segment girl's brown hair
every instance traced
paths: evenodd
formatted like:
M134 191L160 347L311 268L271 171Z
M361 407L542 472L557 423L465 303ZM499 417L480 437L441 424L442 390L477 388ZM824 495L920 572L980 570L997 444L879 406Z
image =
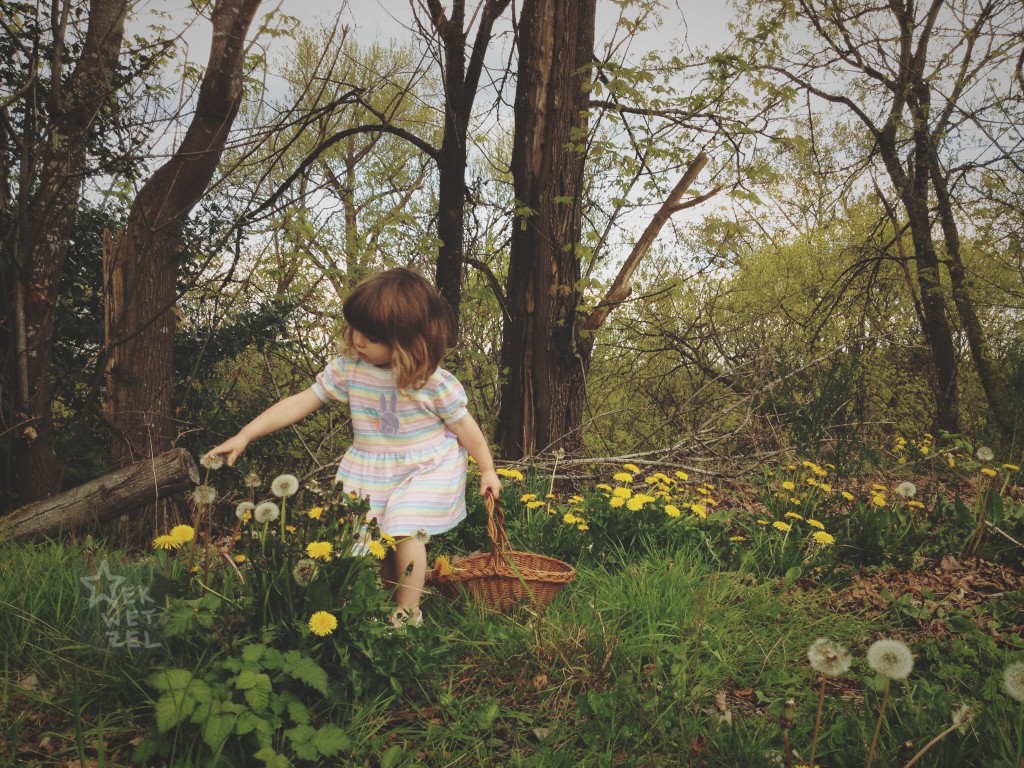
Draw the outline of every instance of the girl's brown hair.
M352 331L357 330L372 340L390 345L393 350L391 365L395 371L399 388L403 390L421 388L440 364L446 353L452 328L452 317L450 308L431 283L418 273L408 268L395 268L377 274L359 282L343 303L343 314L348 324L344 337L347 350L352 351Z

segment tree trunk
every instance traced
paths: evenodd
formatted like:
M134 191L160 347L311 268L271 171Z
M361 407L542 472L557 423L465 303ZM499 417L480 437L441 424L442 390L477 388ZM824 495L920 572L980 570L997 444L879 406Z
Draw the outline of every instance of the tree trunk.
M74 70L64 83L60 62L55 62L49 102L50 124L37 130L48 134L35 169L30 154L21 155L22 186L13 248L19 266L14 298L17 359L17 383L15 387L14 423L18 424L15 458L19 500L26 503L52 495L59 487L61 474L57 465L55 432L52 418L53 392L52 372L54 315L61 276L81 194L86 162L87 137L104 103L112 94L112 83L123 38L128 3L124 0L91 0L84 46ZM25 146L32 146L39 137L24 136ZM31 178L38 168L38 178Z
M195 462L186 450L179 448L164 454L132 464L53 497L22 507L0 521L0 540L10 537L16 540L39 536L50 536L79 527L94 525L160 499L195 488L199 481L199 474Z
M466 201L466 181L468 128L485 53L492 35L493 25L512 0L487 0L483 9L472 54L467 66L466 57L465 0L456 0L452 4L451 18L447 17L440 0L430 0L428 4L433 24L442 42L444 50L445 119L442 143L438 158L439 172L437 233L440 243L436 264L436 286L451 309L455 326L453 334L457 340L460 311L464 260L464 212Z
M952 297L992 416L1005 442L1011 446L1024 431L1024 426L1021 422L1023 412L1015 409L1006 384L993 358L987 335L976 308L970 284L961 258L959 233L946 181L938 162L937 154L932 147L930 166L932 185L936 193L937 211L942 228L946 247L947 267L950 277Z
M182 229L193 207L201 200L216 170L243 95L242 78L247 33L261 0L217 0L211 16L213 35L210 57L201 85L195 113L182 142L170 159L152 174L135 199L124 230L110 242L105 266L108 415L115 432L112 453L119 466L169 450L175 438L171 398L172 391L177 267L183 251Z
M125 229L112 242L106 265L106 323L108 354L107 372L109 420L118 428L112 453L120 465L167 450L175 436L171 420L171 407L177 266L183 250L181 229L214 175L242 98L241 72L245 50L245 36L261 0L218 0L212 14L213 42L194 117L178 149L167 163L156 171L139 192L130 212Z
M582 150L588 126L587 89L593 57L595 0L525 0L520 18L518 83L515 101L515 130L511 162L517 211L511 238L510 264L506 287L509 315L504 325L501 365L505 373L498 422L499 439L506 458L516 459L542 451L562 449L575 456L582 450L581 430L589 352L581 348L577 327L577 309L580 303L580 265L577 251L580 235L585 156Z

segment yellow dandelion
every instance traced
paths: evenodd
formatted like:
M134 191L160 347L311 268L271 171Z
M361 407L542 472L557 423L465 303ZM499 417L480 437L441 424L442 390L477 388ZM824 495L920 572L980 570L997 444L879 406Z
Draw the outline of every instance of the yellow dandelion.
M782 490L791 491L795 490L795 484L791 481L786 480L781 485Z
M886 506L887 502L886 497L881 493L875 493L872 498L872 504L879 507Z
M817 530L812 535L812 539L820 545L827 546L834 544L835 540L834 536L822 530Z
M782 521L776 521L772 524L775 529L784 532L789 532L791 529L791 525Z
M626 500L623 498L618 496L614 496L609 499L609 505L614 508L619 508L624 506Z
M454 572L450 557L446 555L439 555L434 562L434 568L437 573L442 576L449 575Z
M568 504L579 504L585 501L584 497L577 495L572 495L568 500Z
M801 515L795 512L789 511L784 514L784 517L800 521L804 519Z
M823 531L825 525L818 520L811 518L807 518L806 523L810 526Z
M979 470L981 474L990 477L996 477L998 473L996 470L988 467L984 467Z
M163 534L155 538L153 542L154 549L167 550L180 548L185 542L169 534Z
M690 508L694 515L704 520L707 516L707 510L705 506L697 503L690 504Z
M626 501L626 506L629 511L639 511L645 506L645 497L637 494Z
M370 554L377 559L380 560L384 558L386 554L385 546L378 540L370 540L367 544L367 548Z
M761 526L768 526L770 523L770 521L765 519L758 519L757 518L756 523Z
M623 483L629 483L633 481L633 475L627 472L616 472L612 477L616 482Z
M623 465L623 469L633 474L636 474L640 472L640 468L636 465L632 463L627 463Z
M294 525L286 524L285 529L287 533L295 533L297 529Z
M1007 463L1002 464L1002 468L1012 472L1020 471L1020 466L1013 464Z
M826 493L831 493L833 489L831 484L825 483L821 483L819 487Z
M811 468L812 472L820 477L825 477L828 473L826 469L820 466L815 465L815 466Z
M521 503L527 503L533 501L537 499L537 495L533 493L525 493L520 498Z
M337 619L334 615L326 611L316 611L309 619L308 626L311 632L317 636L324 637L330 634L336 629L338 624Z
M522 481L524 478L523 474L519 471L514 469L500 468L496 470L497 475L516 481Z
M396 549L397 545L397 541L394 537L389 534L381 532L381 541L385 547L392 549Z
M886 486L878 484L873 484L872 486L872 490L877 491L884 491L887 489Z
M177 525L170 530L170 535L183 543L190 541L195 538L195 531L193 527L189 525Z
M584 532L585 532L589 530L589 526L584 522L580 522L578 526L577 527L579 531Z
M312 559L325 561L329 560L333 552L333 543L325 541L315 541L309 543L306 548L307 555Z
M320 506L316 506L307 511L307 516L314 520L320 520L324 511L324 508Z
M604 483L600 483L595 485L595 489L603 491L608 493L612 492L612 487L609 485Z
M907 506L913 508L918 509L922 509L926 506L921 502L916 500L912 500L907 502Z
M233 557L234 562L237 564L243 564L247 561L247 557L243 554L238 554Z
M542 500L535 500L527 503L526 506L530 510L546 506L546 502Z
M848 501L853 501L855 498L853 494L847 491L841 491L840 494L842 497Z
M807 477L805 480L806 484L813 486L818 486L819 484L817 480L813 477Z
M665 507L665 512L669 517L677 518L681 516L681 510L676 506L668 503Z
M747 538L741 535L735 535L729 537L729 541L736 542L745 541L746 539Z
M565 524L572 525L576 524L582 520L570 512L563 515L563 521Z
M683 481L688 481L689 477L687 473L683 471L678 470L673 473L677 478Z
M800 498L796 497L791 497L789 500L792 504L796 505L800 505L802 502Z
M612 494L615 497L626 499L630 498L633 495L631 489L624 487L620 486L613 489Z

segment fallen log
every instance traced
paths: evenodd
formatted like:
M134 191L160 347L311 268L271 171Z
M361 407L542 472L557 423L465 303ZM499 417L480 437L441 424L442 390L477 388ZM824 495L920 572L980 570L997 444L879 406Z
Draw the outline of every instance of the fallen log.
M181 447L149 459L141 460L52 497L19 508L4 518L0 518L0 540L10 537L17 540L36 536L51 535L83 526L99 523L138 507L194 488L199 482L198 468L189 452Z

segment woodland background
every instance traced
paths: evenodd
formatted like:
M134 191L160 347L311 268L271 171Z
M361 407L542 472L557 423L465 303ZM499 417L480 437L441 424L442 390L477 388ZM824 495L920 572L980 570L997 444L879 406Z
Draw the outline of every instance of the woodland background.
M715 50L670 27L702 12L695 4L600 0L412 0L394 16L409 34L388 43L366 40L341 20L377 11L352 7L320 24L302 23L260 0L194 0L173 9L120 0L0 2L0 235L2 242L0 344L0 509L10 510L176 445L200 455L276 399L304 387L339 348L341 300L361 276L394 265L413 265L434 279L459 317L459 339L447 363L468 388L472 409L506 461L560 457L562 469L582 473L596 462L648 461L663 466L755 466L768 455L814 446L817 457L853 471L868 464L902 435L968 434L1010 458L1018 452L1024 404L1022 100L1024 96L1024 6L1014 0L732 2L731 41ZM327 408L299 427L257 442L246 453L250 467L327 474L348 442L346 414ZM211 41L208 65L189 64L182 47L199 36ZM632 36L660 27L666 43L638 54ZM618 13L618 24L596 40L594 15ZM151 531L170 511L155 507Z

